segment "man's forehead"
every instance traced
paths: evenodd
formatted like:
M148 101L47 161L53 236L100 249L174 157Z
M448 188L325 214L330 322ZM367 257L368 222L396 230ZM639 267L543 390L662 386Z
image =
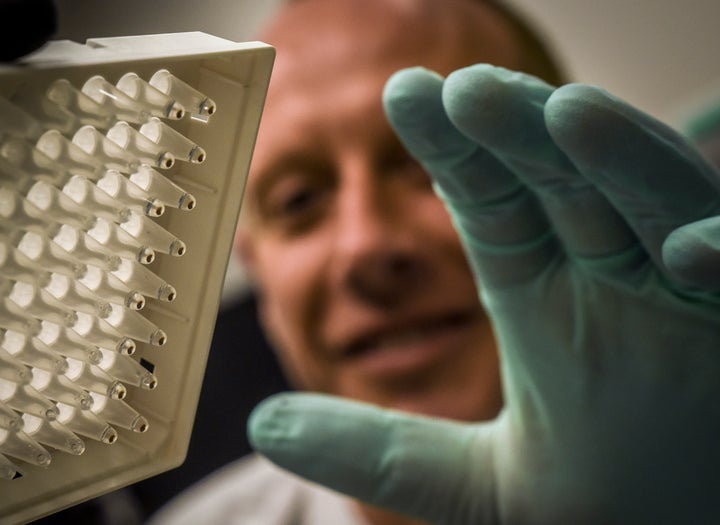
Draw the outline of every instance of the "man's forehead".
M282 10L260 35L260 39L278 47L275 74L279 76L287 72L300 76L309 63L323 63L327 65L354 61L358 67L371 67L390 54L401 64L404 60L406 65L431 65L420 61L448 57L448 63L462 53L471 62L487 61L510 67L514 65L507 60L508 52L516 45L505 22L495 11L477 0L296 0Z

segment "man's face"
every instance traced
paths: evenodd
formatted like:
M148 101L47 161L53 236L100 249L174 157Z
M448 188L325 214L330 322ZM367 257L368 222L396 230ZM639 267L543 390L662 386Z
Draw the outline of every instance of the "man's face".
M378 23L373 33L356 29L363 21L347 13L326 30L305 35L314 42L298 46L297 24L282 32L282 23L271 32L267 40L278 47L278 59L265 109L245 202L250 216L238 241L258 283L262 319L289 377L297 387L372 402L384 406L458 419L479 419L493 417L501 406L497 355L491 327L479 303L476 288L457 235L442 202L434 194L428 175L409 157L389 127L382 109L381 94L387 78L400 68L421 64L444 73L477 60L441 39L452 40L452 33L420 35L422 24L404 38L396 38L398 28L387 22ZM484 59L510 66L500 50Z

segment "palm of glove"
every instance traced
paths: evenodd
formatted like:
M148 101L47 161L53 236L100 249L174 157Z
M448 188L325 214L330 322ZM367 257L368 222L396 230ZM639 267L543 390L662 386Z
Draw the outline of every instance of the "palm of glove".
M255 419L256 444L275 461L308 477L377 504L446 524L509 524L720 523L716 475L720 468L720 389L716 386L720 373L720 310L716 295L701 289L718 286L708 261L718 257L705 241L708 229L692 224L668 237L678 227L720 212L720 195L714 171L671 130L596 88L572 84L556 90L534 78L488 66L476 66L454 73L446 80L420 68L401 72L388 83L385 100L388 116L411 153L425 165L446 201L464 241L486 307L494 323L502 355L506 408L495 422L473 426L449 425L313 397L297 400ZM339 414L347 415L340 424L327 421ZM324 436L311 433L321 423Z
M503 523L556 523L573 516L581 523L634 523L650 517L669 519L668 511L679 512L674 523L700 508L712 509L713 473L720 465L714 439L720 426L719 356L716 349L720 327L717 302L682 285L661 260L662 242L674 228L720 208L710 169L676 136L656 122L594 88L570 85L556 92L540 81L516 73L480 66L455 73L440 87L440 79L419 70L407 72L388 87L389 116L412 152L429 168L456 219L496 329L503 358L507 408L496 428L495 456L498 516ZM421 100L424 114L405 111Z
M493 461L495 470L497 523L514 524L580 523L585 524L670 523L715 523L718 519L716 471L720 465L720 451L716 437L720 428L718 381L720 360L715 347L720 324L658 283L658 275L648 275L640 284L626 287L600 281L568 263L549 270L549 275L526 289L493 294L492 317L498 320L498 332L504 354L507 409L493 426ZM468 497L472 515L483 515L482 500ZM480 522L463 518L456 523Z

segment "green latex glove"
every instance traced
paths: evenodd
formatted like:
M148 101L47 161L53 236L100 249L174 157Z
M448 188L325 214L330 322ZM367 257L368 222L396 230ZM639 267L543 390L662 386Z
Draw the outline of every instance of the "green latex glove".
M454 73L445 80L427 70L411 69L395 74L385 90L388 117L411 153L427 168L451 211L481 287L481 297L495 325L502 358L506 406L496 421L469 425L416 417L313 394L281 395L259 406L250 423L251 440L259 451L286 469L374 504L443 524L580 524L720 524L720 307L716 293L720 280L703 262L718 258L718 249L699 240L706 232L701 221L674 232L663 253L663 242L674 229L720 212L720 191L716 172L675 132L599 89L579 84L556 89L532 77L480 64Z

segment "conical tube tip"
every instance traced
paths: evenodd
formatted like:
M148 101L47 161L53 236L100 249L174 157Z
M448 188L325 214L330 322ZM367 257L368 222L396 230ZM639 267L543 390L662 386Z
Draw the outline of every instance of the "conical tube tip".
M195 198L192 194L184 193L180 199L178 203L179 209L184 210L192 210L196 207L197 203Z
M161 346L165 345L167 341L167 337L166 333L162 330L158 329L158 330L154 331L150 338L150 344L157 346Z
M191 149L188 158L188 160L193 163L198 164L202 163L206 160L207 156L205 151L201 146L196 146Z
M147 202L147 204L145 208L145 212L146 216L153 217L158 217L162 216L165 212L165 207L163 203L156 199Z
M126 299L126 305L129 309L134 310L140 310L144 307L146 303L145 299L143 295L136 291L131 291L128 295Z
M153 390L157 387L157 379L153 374L148 372L149 373L143 374L140 385L142 389Z
M131 430L138 433L143 433L147 431L149 427L149 423L147 419L142 416L138 416L133 422L131 426Z
M0 466L0 479L13 480L18 473L18 472L13 466L4 464Z
M174 102L168 105L166 109L165 114L166 118L173 120L181 120L185 115L185 109L183 105L179 103L174 101Z
M164 301L170 302L174 301L177 295L176 289L172 285L165 283L160 287L157 298Z
M183 256L186 252L187 248L185 243L177 238L171 243L169 251L170 255L175 256Z
M87 393L83 393L78 395L78 402L80 406L81 409L86 410L90 409L92 406L94 402L93 398Z
M49 421L54 421L58 418L59 414L59 409L55 406L51 407L53 408L49 408L45 411L44 415L46 420Z
M114 382L108 390L108 397L112 399L119 399L121 400L125 398L127 394L127 389L123 384L119 382Z
M143 247L139 252L137 258L138 262L146 265L152 263L155 259L155 254L154 250L148 247Z
M85 444L81 439L77 438L78 439L72 439L69 446L70 452L75 455L82 455L85 450Z
M117 441L118 437L117 431L113 427L107 426L100 437L100 442L107 444L112 444Z
M49 466L51 462L51 457L50 453L46 452L38 452L35 457L35 465L45 468Z

